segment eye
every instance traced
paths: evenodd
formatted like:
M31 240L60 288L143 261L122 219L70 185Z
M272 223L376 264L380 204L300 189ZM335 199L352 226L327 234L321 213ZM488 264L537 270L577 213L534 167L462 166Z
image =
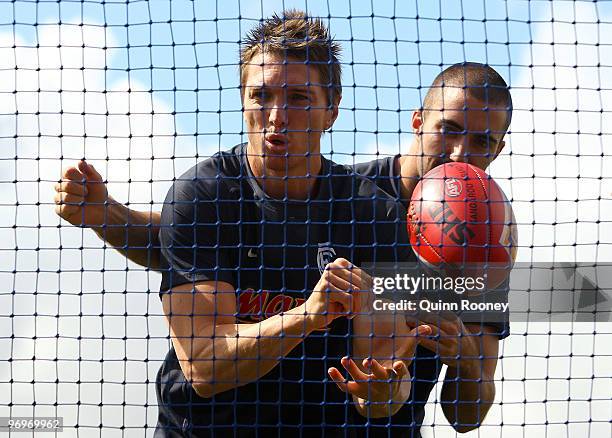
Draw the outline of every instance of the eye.
M444 125L440 128L440 133L445 136L454 136L463 135L463 131L458 131L458 128L452 126Z
M486 150L494 147L494 140L488 135L484 136L479 136L474 139L474 146L480 149Z
M262 89L253 89L251 92L251 98L257 100L264 100L266 97L265 91Z
M308 97L306 94L300 93L293 93L289 96L291 100L298 101L308 101Z

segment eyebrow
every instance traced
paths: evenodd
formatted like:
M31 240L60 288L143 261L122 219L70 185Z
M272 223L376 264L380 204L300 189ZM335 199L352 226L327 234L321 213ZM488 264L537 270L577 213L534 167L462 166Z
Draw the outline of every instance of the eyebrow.
M258 84L256 85L246 85L245 87L251 90L272 89L285 89L288 91L297 92L301 92L305 93L309 92L309 87L302 85L293 85L289 84L289 85L285 84L278 86L274 85Z
M469 135L470 131L466 130L463 126L452 120L443 118L439 121L441 125L447 125L456 130L456 132ZM473 132L474 136L484 143L488 142L492 142L495 144L499 143L499 139L498 139L493 136L493 132L490 132L488 137L486 133L478 132Z
M456 122L448 119L443 118L438 122L442 125L447 125L457 130L452 132L455 132L467 133L467 131L463 126Z

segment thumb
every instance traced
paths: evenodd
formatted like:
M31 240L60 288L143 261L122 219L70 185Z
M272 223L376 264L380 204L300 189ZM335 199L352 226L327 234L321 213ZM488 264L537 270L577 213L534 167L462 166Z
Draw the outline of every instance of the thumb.
M85 160L81 160L78 164L79 170L87 177L88 181L93 182L102 182L102 177L96 170L93 165L89 164Z

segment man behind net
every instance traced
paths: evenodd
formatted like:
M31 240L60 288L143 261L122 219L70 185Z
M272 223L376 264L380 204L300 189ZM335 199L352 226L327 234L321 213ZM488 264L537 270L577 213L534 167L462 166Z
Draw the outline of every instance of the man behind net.
M341 97L339 48L320 21L308 19L298 11L264 21L250 33L241 50L241 85L248 142L200 163L176 181L168 196L161 216L129 210L110 199L99 174L85 162L67 170L57 188L57 213L74 224L89 226L137 263L162 270L161 298L170 326L174 346L160 371L158 381L160 436L192 432L195 436L213 431L253 435L254 429L275 433L277 427L301 427L302 433L316 436L365 434L364 417L368 418L371 432L401 432L419 436L425 404L444 363L449 366L442 392L442 407L451 424L461 433L479 426L492 403L499 339L508 335L507 325L465 325L459 320L429 320L412 330L398 323L390 330L359 314L363 300L356 299L366 277L357 267L361 262L408 260L414 256L407 248L402 207L354 171L366 176L395 198L408 200L420 176L444 161L468 161L484 169L500 153L511 115L511 99L504 81L492 68L478 64L457 64L439 75L425 98L423 110L413 112L415 138L408 154L357 165L354 170L336 165L320 155L320 135L335 122ZM354 402L347 405L345 395L325 382L326 372ZM354 380L346 383L336 367L339 360ZM416 358L408 368L417 339ZM126 224L130 225L128 242L125 238ZM438 339L424 337L432 330ZM370 355L380 360L360 361Z

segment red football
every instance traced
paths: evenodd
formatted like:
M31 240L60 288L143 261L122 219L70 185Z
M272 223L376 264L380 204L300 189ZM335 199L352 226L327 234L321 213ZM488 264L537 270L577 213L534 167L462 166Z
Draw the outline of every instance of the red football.
M425 175L414 190L408 212L408 229L412 247L418 258L430 268L443 269L456 275L461 272L465 275L486 276L487 289L492 289L500 285L507 277L516 257L517 243L517 234L516 223L510 203L497 183L481 169L466 163L457 163L453 162L436 167Z

